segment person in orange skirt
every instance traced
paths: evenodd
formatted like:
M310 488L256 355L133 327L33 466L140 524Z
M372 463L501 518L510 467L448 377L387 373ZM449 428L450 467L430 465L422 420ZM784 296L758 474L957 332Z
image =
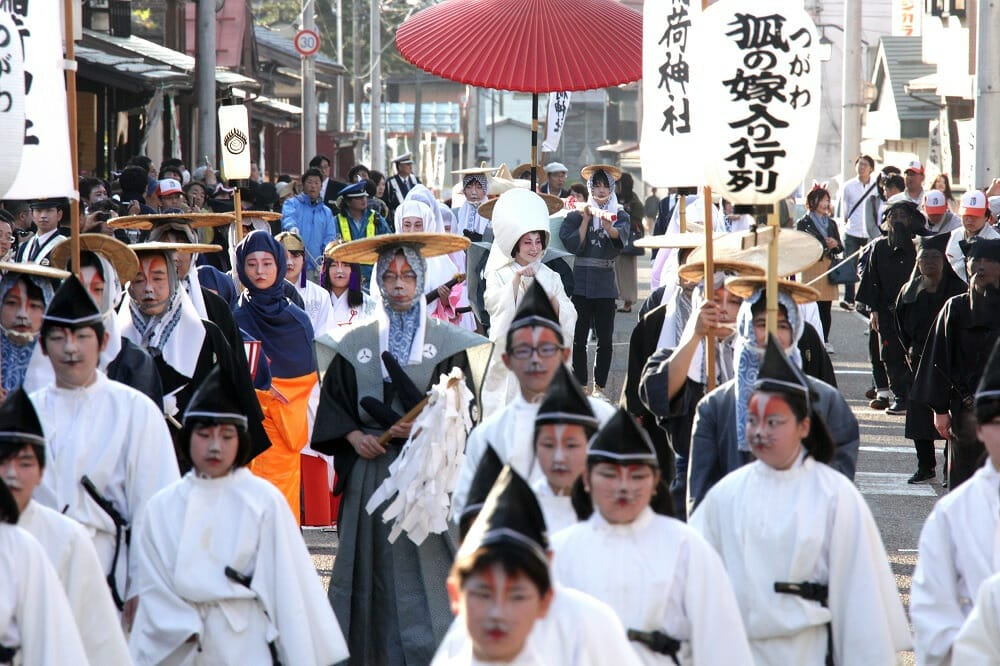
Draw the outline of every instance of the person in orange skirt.
M266 363L271 377L270 388L256 388L256 393L265 416L264 425L272 446L252 461L250 468L253 473L272 482L286 498L296 519L300 523L300 452L310 439L307 409L310 395L319 381L313 347L313 328L306 313L284 296L283 281L288 268L286 254L281 244L266 231L256 230L246 236L236 249L238 275L246 290L240 297L234 311L235 318L241 330L262 343L259 363Z

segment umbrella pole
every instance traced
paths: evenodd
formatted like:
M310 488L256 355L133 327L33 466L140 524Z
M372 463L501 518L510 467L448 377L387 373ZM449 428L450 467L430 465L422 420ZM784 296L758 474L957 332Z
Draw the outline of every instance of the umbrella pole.
M705 186L703 190L704 210L705 254L704 274L705 294L706 298L715 299L713 245L714 219L712 207L712 194L710 186ZM715 336L710 333L706 337L706 385L707 391L713 391L716 385L716 343Z
M538 131L538 93L532 93L532 106L531 165L531 192L537 191L537 170L538 158L537 153Z
M74 183L78 182L77 125L77 107L75 50L73 28L73 0L63 0L64 24L65 60L73 65L65 68L67 101L67 115L69 135L71 167ZM79 278L81 274L80 257L80 216L81 210L79 195L70 199L71 255L71 269Z
M777 285L778 275L778 250L779 218L777 204L768 207L768 226L773 227L773 233L769 243L768 252L768 261L766 291L767 305L767 329L770 334L777 335L778 305L778 289ZM792 318L789 313L789 321Z

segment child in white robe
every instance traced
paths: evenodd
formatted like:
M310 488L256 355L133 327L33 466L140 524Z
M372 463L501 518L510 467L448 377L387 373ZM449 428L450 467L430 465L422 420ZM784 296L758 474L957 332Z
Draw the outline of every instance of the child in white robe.
M182 441L193 468L181 479L152 497L134 538L138 561L135 587L140 601L129 644L135 664L270 664L276 659L285 664L324 666L347 658L347 647L293 516L283 495L270 483L253 475L245 466L250 450L245 417L239 410L221 373L215 368L192 399L185 414Z
M911 646L907 623L879 533L866 503L851 481L825 464L832 459L834 446L824 423L813 407L809 386L802 372L790 362L774 336L770 337L751 399L746 436L757 460L727 475L711 489L688 521L720 554L733 584L756 665L819 665L827 663L873 666L897 664L897 653Z
M588 519L553 535L553 573L558 582L589 594L613 607L628 632L634 651L645 664L751 664L751 658L736 600L720 558L697 532L681 522L655 512L651 505L654 499L660 512L668 509L669 494L660 479L657 457L647 435L624 410L620 409L590 441L586 469L579 486L586 491L596 509Z
M974 397L978 440L983 442L989 455L988 461L967 481L937 501L921 532L917 565L912 581L910 615L914 629L915 652L919 663L934 666L965 663L952 656L952 646L963 624L973 610L973 603L984 581L1000 570L1000 548L997 541L1000 511L1000 355L994 347Z
M953 649L949 663L964 666L990 666L1000 663L1000 575L995 575L980 584L975 606L955 638Z

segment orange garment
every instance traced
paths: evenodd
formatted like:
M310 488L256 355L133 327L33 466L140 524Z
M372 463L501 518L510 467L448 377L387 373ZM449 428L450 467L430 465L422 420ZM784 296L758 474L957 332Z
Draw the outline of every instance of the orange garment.
M271 447L253 459L249 467L254 474L269 481L277 487L285 497L298 523L300 523L300 481L301 477L300 452L308 442L309 435L307 415L308 399L318 380L315 372L304 376L293 378L272 378L272 386L287 400L287 404L270 391L256 391L264 416L263 426L271 442Z

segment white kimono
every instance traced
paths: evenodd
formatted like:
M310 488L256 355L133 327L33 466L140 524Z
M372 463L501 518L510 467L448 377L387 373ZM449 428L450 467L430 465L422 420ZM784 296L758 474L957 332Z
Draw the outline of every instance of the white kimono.
M524 650L518 659L530 657L539 660L513 663L536 663L548 666L637 666L641 663L631 650L623 626L614 612L608 605L582 592L563 586L553 581L554 596L547 615L534 624ZM458 617L453 622L434 656L431 666L440 666L469 663L463 655L471 656L471 644L463 618Z
M973 602L983 581L1000 571L1000 521L997 516L1000 508L1000 473L989 461L967 481L938 501L923 527L919 542L919 557L912 580L910 614L914 630L915 652L920 663L929 666L946 666L952 663L951 650L955 638L973 607Z
M878 666L897 663L897 652L910 648L911 641L907 622L880 536L867 504L853 484L840 473L810 457L800 457L790 470L778 471L757 460L731 473L714 486L688 520L690 525L702 533L722 557L738 599L756 665L823 664L827 655L827 624L832 622L834 659L838 665ZM828 605L774 591L774 582L810 582L829 585Z
M322 287L311 281L307 280L303 288L298 282L292 283L303 300L304 309L313 327L314 335L318 335L327 329L331 308L330 294Z
M202 479L192 471L151 499L134 540L138 562L135 585L140 601L129 643L135 664L250 665L272 664L268 642L275 641L281 663L302 666L335 664L348 656L347 647L299 530L283 496L274 486L242 467L219 479ZM248 587L226 576L227 566L251 580Z
M586 521L570 527L552 536L553 576L561 584L588 593L612 607L626 629L663 632L682 643L678 656L682 664L751 664L751 658L736 599L720 559L700 535L680 521L656 514L647 506L636 520L629 524L609 524L597 511ZM644 645L632 641L632 647L644 664L674 664L669 656L655 653Z
M1000 576L993 576L981 585L978 592L975 606L955 639L953 653L953 662L965 666L994 666L1000 662Z
M528 403L519 390L512 400L501 410L489 416L469 433L463 464L452 499L453 515L456 521L465 505L471 483L487 445L491 445L495 450L502 464L508 464L531 484L545 478L539 466L535 464L534 443L534 423L541 402ZM588 398L592 410L602 425L616 412L615 407L603 401L593 398Z
M47 451L46 470L34 494L34 500L80 522L92 537L105 574L112 570L116 533L113 521L87 493L80 480L86 474L101 495L108 499L130 525L136 522L150 497L177 479L179 475L172 439L159 408L146 396L127 386L110 380L98 369L96 382L82 389L65 389L50 385L29 395L45 432ZM127 583L134 566L123 540L115 572L121 599L130 598Z
M13 661L14 666L52 666L81 665L86 666L89 662L61 584L41 545L28 532L17 526L0 523L0 599L0 646L18 649Z
M93 664L129 664L130 657L118 614L105 580L105 575L89 534L78 522L32 500L19 517L18 525L36 538L45 551L61 582L89 661Z
M556 495L547 481L544 477L531 485L543 513L548 534L553 534L578 522L578 517L572 505L570 495Z
M532 278L521 278L517 296L513 292L512 282L517 264L511 262L495 270L488 270L486 275L485 306L490 316L490 339L496 344L481 390L482 413L488 416L508 404L519 391L517 379L505 366L501 357L505 347L507 334L521 300L533 280ZM558 306L559 323L562 330L565 347L572 349L577 313L571 299L566 293L560 275L539 261L535 277L550 297L555 296Z

